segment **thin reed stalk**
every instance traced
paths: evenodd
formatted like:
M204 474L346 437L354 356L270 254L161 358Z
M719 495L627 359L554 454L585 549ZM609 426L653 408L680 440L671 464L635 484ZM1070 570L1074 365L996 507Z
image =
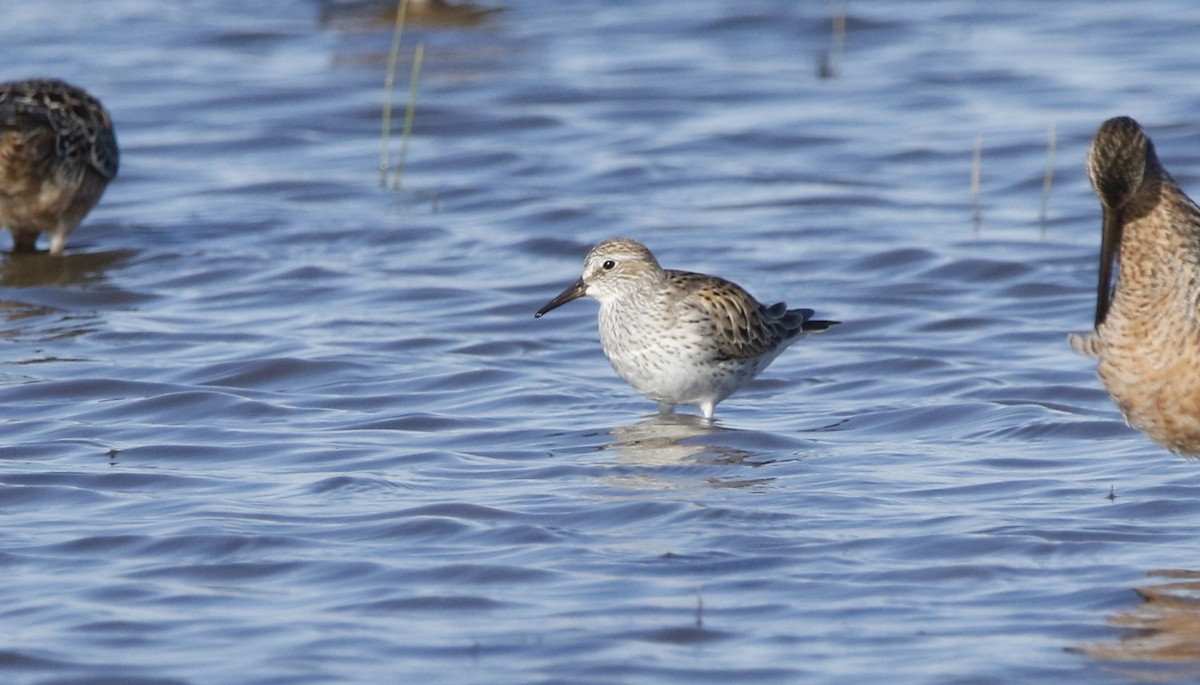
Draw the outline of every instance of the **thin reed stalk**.
M846 15L845 0L838 0L838 9L833 18L831 54L831 67L832 75L836 77L840 74L842 58L844 48L846 28Z
M381 120L380 186L385 188L389 164L389 149L392 107L396 67L399 49L404 26L408 0L399 0L397 9L392 42L389 55L384 88L384 101Z
M973 217L974 229L978 231L981 224L981 165L983 138L977 135L974 145L971 176L971 192L973 211Z
M1056 151L1056 128L1054 119L1052 118L1048 121L1047 128L1047 164L1043 181L1042 195L1040 213L1040 221L1044 228L1047 220L1048 202L1052 186Z
M401 146L393 182L393 189L399 189L406 160L408 147L411 136L412 126L415 113L416 99L421 68L423 60L424 44L420 42L416 47L410 79L410 89L401 139Z
M820 54L818 61L818 76L823 79L835 78L840 75L842 56L844 48L846 28L845 0L837 0L836 7L832 21L831 42L829 50Z

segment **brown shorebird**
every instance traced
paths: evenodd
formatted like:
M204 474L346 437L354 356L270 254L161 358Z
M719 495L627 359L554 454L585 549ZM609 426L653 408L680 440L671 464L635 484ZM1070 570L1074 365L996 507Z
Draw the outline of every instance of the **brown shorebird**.
M1086 168L1103 210L1102 238L1094 333L1071 335L1071 345L1077 352L1098 358L1098 375L1130 425L1145 432L1151 439L1178 453L1200 455L1200 209L1178 186L1156 156L1154 145L1137 122L1127 116L1108 120L1099 128L1088 155ZM1118 264L1115 286L1112 282L1114 261Z
M27 80L0 83L0 224L13 232L13 252L34 252L38 233L49 234L51 255L61 254L70 234L99 200L110 180L116 176L119 164L119 154L110 116L100 102L82 90L58 80Z

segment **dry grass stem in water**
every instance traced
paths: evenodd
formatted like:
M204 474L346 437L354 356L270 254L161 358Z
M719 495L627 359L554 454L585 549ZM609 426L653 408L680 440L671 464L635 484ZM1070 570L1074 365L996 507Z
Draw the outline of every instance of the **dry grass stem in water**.
M838 0L837 8L833 16L831 46L829 50L820 56L818 67L818 76L823 79L834 78L840 75L842 55L844 48L846 25L845 0Z
M395 76L395 71L401 37L403 32L408 0L399 0L385 79L381 129L380 186L386 188L386 179L389 166L389 145L391 122L391 115Z
M978 231L981 224L981 197L980 193L981 177L981 162L983 138L980 136L975 139L973 155L971 178L971 194L972 200L974 229Z
M415 110L417 91L420 73L423 60L424 44L419 42L415 51L412 71L410 77L410 90L401 139L401 146L393 183L393 189L399 189L405 164Z
M1043 180L1042 199L1040 213L1040 221L1044 228L1047 218L1048 201L1052 186L1056 149L1056 131L1054 119L1049 119L1047 126L1047 165Z

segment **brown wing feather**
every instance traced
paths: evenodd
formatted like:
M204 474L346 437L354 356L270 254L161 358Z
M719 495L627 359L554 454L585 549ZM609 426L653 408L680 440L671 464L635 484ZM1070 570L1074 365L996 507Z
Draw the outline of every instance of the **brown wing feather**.
M716 347L718 359L745 359L757 357L773 351L784 341L802 331L804 322L811 314L811 310L787 310L785 306L765 307L739 285L716 277L688 272L668 270L665 275L673 287L678 289L678 316L682 319L694 317L694 321L711 322L711 337Z
M108 181L115 177L119 167L119 154L110 116L101 103L81 89L57 80L28 80L0 84L0 128L16 130L25 135L32 135L34 131L53 134L53 148L47 148L43 156L49 163L88 166Z

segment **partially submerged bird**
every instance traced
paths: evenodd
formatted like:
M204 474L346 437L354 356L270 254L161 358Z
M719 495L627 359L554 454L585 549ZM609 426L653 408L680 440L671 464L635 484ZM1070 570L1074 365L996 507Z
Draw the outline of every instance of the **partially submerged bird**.
M1070 342L1075 351L1098 359L1098 375L1130 425L1145 432L1151 439L1177 453L1200 454L1200 210L1161 165L1153 144L1135 119L1121 117L1107 120L1097 132L1087 158L1086 170L1102 205L1103 221L1094 333L1071 335ZM1115 286L1112 281L1114 264L1118 265Z
M824 330L840 322L812 319L812 309L789 309L782 301L767 308L738 285L714 276L675 270L664 270L646 247L632 239L618 238L599 243L586 256L582 278L536 312L535 318L586 294L600 301L599 330L603 351L616 372L643 395L659 403L660 413L672 413L677 404L697 405L705 417L711 419L716 405L751 381L787 347L811 332Z
M109 182L116 176L119 165L119 153L110 115L100 102L82 90L61 81L45 79L0 83L0 224L13 232L13 252L34 252L39 232L50 236L50 254L61 255L70 234L99 200Z

